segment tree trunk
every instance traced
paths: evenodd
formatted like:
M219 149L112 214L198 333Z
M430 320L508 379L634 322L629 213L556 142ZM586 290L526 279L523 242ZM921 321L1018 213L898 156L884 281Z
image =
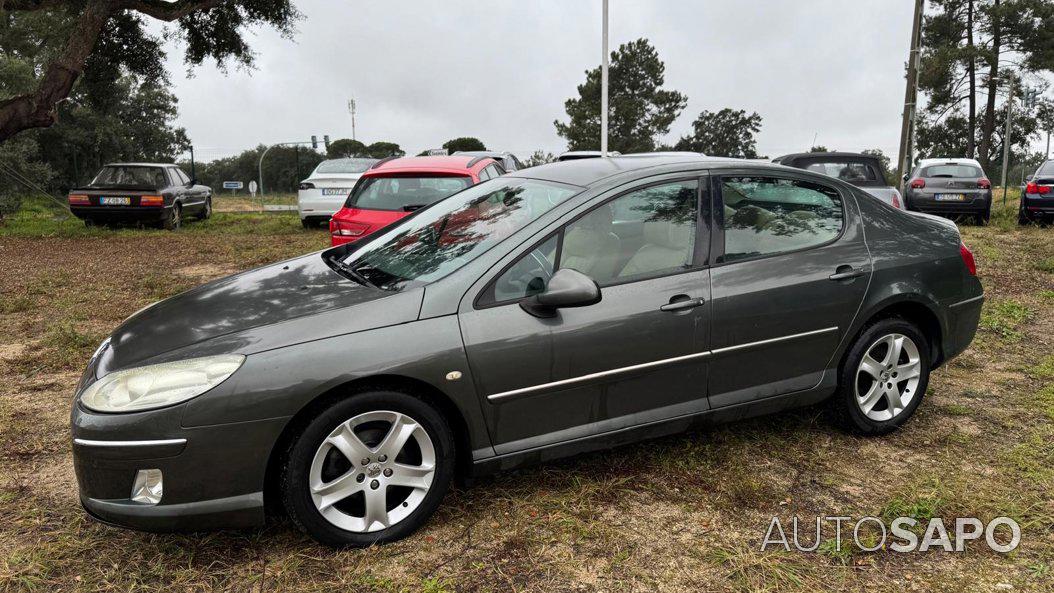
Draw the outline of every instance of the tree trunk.
M68 97L105 24L112 13L111 3L107 0L89 0L79 18L65 48L58 58L49 64L35 91L31 93L13 97L0 102L0 143L22 131L33 128L48 127L57 121L57 104Z
M999 63L1001 48L1001 26L999 14L1001 0L995 0L991 19L992 31L992 42L989 71L987 84L988 92L979 146L979 160L986 171L990 170L992 141L996 125L996 102L998 89Z
M975 158L976 150L976 57L974 53L974 6L975 0L968 0L967 7L967 47L969 52L968 61L969 85L967 158Z

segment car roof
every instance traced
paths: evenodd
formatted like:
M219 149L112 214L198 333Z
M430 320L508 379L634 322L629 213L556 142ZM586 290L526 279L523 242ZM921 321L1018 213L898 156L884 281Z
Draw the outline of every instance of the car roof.
M813 158L854 158L873 159L878 158L874 155L853 152L835 151L828 152L814 152L794 153L781 156L773 159L773 162L785 162Z
M365 174L372 176L392 172L430 172L457 173L466 174L481 169L494 162L493 159L478 156L458 155L440 155L438 156L420 156L383 159L372 166Z
M455 151L452 156L479 156L497 158L503 158L510 155L510 152L498 151Z
M725 168L747 166L754 168L761 167L771 170L789 170L789 168L766 161L705 156L696 154L668 155L661 154L651 155L638 154L633 156L620 156L559 161L508 173L508 177L530 178L585 187L597 184L610 177L661 167L680 164L699 165L715 168Z
M976 159L962 158L928 158L926 159L920 159L916 165L920 167L936 164L967 164L976 166L981 169L980 163Z
M124 166L147 167L177 167L178 165L171 163L162 163L140 162L116 162L104 164L105 167L114 166Z

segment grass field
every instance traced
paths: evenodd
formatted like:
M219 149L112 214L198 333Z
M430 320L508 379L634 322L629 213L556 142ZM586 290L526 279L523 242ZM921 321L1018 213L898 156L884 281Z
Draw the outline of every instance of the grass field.
M121 320L142 306L218 276L325 247L326 232L303 230L291 214L219 213L207 223L189 223L182 231L88 229L35 201L0 228L0 591L653 591L1054 591L1054 228L1017 228L1014 201L986 227L963 226L964 241L974 250L987 297L978 337L966 353L935 373L918 414L901 432L869 440L846 433L816 407L504 474L449 494L434 519L419 534L395 544L365 550L335 551L315 545L280 518L258 531L153 536L111 528L92 521L79 508L71 463L68 418L73 385L93 348ZM1024 527L1020 548L1005 556L972 544L967 553L863 553L824 545L815 553L758 550L773 515L785 520L819 516L947 518L1011 516Z

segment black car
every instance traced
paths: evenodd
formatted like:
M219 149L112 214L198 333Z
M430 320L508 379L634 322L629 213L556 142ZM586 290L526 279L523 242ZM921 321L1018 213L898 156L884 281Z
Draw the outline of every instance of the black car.
M954 216L968 215L974 218L977 224L985 224L990 220L992 203L992 192L991 183L978 161L971 159L921 159L910 173L905 175L905 196L908 209L937 215Z
M1021 225L1037 222L1048 222L1054 218L1054 160L1048 160L1042 164L1026 185L1022 194L1018 220Z
M984 297L972 256L951 221L899 211L834 178L754 161L678 156L597 158L538 166L490 179L417 211L360 241L223 278L155 304L126 320L92 355L72 401L73 452L82 505L107 523L157 531L261 525L267 508L282 508L311 536L330 545L368 545L407 536L432 516L456 474L477 475L828 400L848 427L866 435L886 434L905 423L924 399L930 371L961 353L974 337Z
M104 166L89 185L69 191L68 198L70 210L87 225L110 223L135 223L154 224L170 230L179 228L187 215L206 220L212 213L212 189L199 184L175 164L147 163L112 163Z

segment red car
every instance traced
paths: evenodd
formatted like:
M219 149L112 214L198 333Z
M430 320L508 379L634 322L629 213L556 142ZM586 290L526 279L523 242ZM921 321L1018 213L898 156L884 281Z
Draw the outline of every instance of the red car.
M329 221L332 245L337 246L359 240L421 208L428 206L472 185L504 174L504 169L491 157L453 156L435 156L391 158L380 161L362 175L342 208Z

